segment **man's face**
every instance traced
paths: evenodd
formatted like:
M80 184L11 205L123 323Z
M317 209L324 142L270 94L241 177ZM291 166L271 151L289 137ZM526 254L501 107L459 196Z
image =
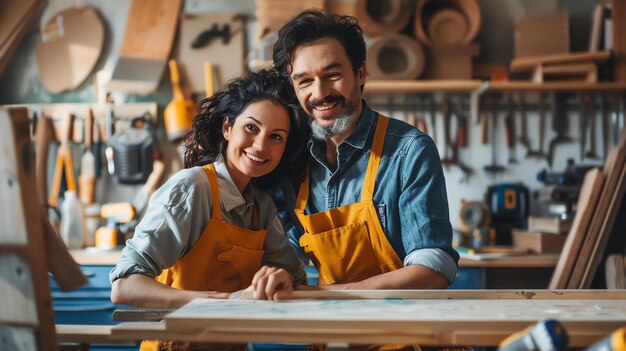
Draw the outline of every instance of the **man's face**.
M361 91L360 86L364 84L366 72L365 65L361 66L355 75L350 62L343 47L335 38L321 38L309 44L297 47L294 52L292 62L292 69L290 74L299 102L312 120L312 131L315 137L325 140L330 137L341 135L347 136L352 131L361 112Z

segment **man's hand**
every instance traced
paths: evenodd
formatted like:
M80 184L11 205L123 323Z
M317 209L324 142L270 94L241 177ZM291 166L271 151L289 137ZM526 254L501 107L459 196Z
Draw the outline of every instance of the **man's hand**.
M265 300L279 300L288 298L292 294L293 288L293 279L290 273L284 269L274 268L276 267L263 266L254 276L250 289L254 291L253 294L254 299Z

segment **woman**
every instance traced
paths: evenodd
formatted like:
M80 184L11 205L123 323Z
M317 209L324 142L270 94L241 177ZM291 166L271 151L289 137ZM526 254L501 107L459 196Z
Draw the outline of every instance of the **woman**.
M306 124L300 118L292 87L275 70L263 70L233 81L212 97L206 98L201 102L199 114L195 117L185 152L185 169L175 174L154 194L147 212L123 250L121 260L111 273L112 289L111 299L114 303L143 307L176 308L198 297L228 297L229 293L249 287L254 276L256 289L262 290L270 275L275 275L282 284L293 286L307 283L303 265L294 254L284 233L271 198L253 185L251 181L259 177L272 178L273 174L287 172L299 160L304 141ZM166 345L158 342L143 342L142 350L153 350Z

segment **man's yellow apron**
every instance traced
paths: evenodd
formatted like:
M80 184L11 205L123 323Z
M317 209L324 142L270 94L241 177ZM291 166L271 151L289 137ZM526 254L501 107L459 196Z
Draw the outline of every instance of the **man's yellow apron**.
M190 251L170 268L165 270L155 279L159 282L177 289L203 291L234 292L248 287L251 283L255 273L260 269L264 251L263 244L268 230L247 230L234 225L223 222L219 196L218 183L213 163L203 167L211 187L213 202L213 210L212 217L198 240ZM243 349L246 345L204 345L167 341L144 341L141 346L140 351L171 351L186 350L190 348L196 350L209 349ZM258 217L255 210L253 227L259 228Z
M319 285L324 285L356 282L403 267L403 264L389 242L379 222L373 200L376 176L380 162L387 127L389 119L383 116L379 116L366 172L360 201L311 215L305 215L304 211L309 197L309 171L307 170L304 182L301 184L296 202L295 212L304 229L304 233L300 238L299 243L319 271Z

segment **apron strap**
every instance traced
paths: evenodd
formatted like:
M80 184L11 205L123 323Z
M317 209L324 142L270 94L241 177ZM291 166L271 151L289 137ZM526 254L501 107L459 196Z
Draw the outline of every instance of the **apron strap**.
M222 220L221 207L220 203L218 185L216 173L215 169L213 163L203 166L203 167L211 188L213 203L213 209L212 218L216 220L221 222Z
M373 199L373 195L375 186L375 182L378 169L383 149L386 131L389 120L389 118L379 114L376 128L372 145L367 169L361 195L361 201Z
M309 195L309 181L310 165L310 161L306 163L305 170L305 177L299 188L299 192L295 204L295 209L304 211L305 210Z

